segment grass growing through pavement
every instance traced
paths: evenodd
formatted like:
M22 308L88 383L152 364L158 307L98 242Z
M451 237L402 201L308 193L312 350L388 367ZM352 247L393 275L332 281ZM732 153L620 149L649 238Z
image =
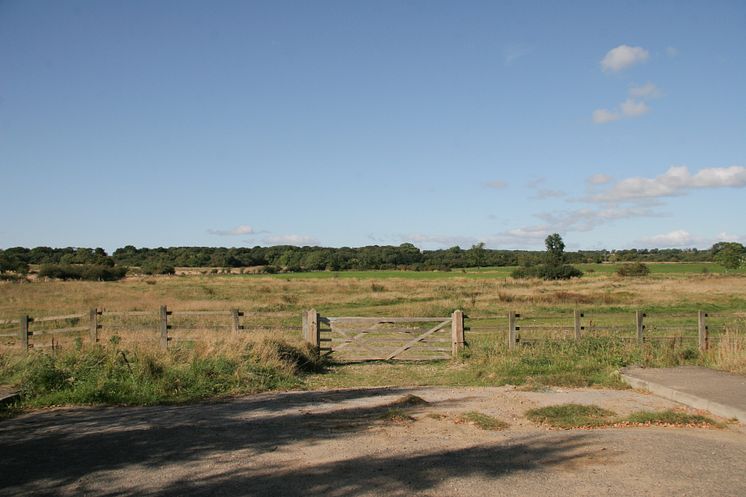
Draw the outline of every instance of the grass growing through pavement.
M483 430L497 431L507 429L509 424L495 417L484 414L477 411L470 411L464 413L457 417L457 422L471 424Z
M715 421L708 417L700 415L695 415L673 410L666 410L658 412L649 412L643 411L632 414L624 419L625 422L636 424L651 425L697 426L720 427L724 425Z
M565 429L584 427L595 427L608 425L615 413L611 411L595 406L569 403L571 404L566 404L550 406L530 410L526 412L526 417L530 420L542 424L546 424L553 427Z
M614 412L591 405L575 404L569 403L533 409L526 412L526 416L529 420L556 428L565 429L594 427L619 426L659 425L665 426L710 427L721 428L725 426L708 417L672 410L667 410L654 412L644 411L636 412L622 418L617 417Z

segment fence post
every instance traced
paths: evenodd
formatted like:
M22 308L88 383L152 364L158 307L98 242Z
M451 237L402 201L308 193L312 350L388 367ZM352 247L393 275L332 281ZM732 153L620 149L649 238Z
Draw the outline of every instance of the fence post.
M508 348L512 350L515 348L516 342L517 330L520 329L516 325L516 318L520 317L520 314L517 314L513 311L509 311L508 316Z
M637 340L638 344L642 344L644 339L644 330L645 326L643 323L644 317L646 317L646 314L639 310L635 311L635 315L637 335Z
M98 336L98 331L101 327L98 321L98 316L102 313L96 308L92 308L89 312L89 318L90 322L89 335L91 343L95 344L99 341Z
M168 317L171 313L171 311L168 311L166 305L162 305L160 308L160 348L164 350L168 349L168 343L169 339L168 334L168 330L170 329L170 325L168 323Z
M245 314L238 309L231 309L232 323L232 330L233 334L238 334L241 329L243 329L240 323L240 317Z
M452 355L455 357L464 347L464 313L460 310L455 310L452 314Z
M581 319L584 315L578 309L574 309L574 332L575 340L578 341L581 339L581 330L583 329L581 325Z
M706 324L706 319L708 316L708 314L700 310L698 313L698 341L700 350L704 351L708 349L708 327Z
M20 344L23 351L28 351L29 347L29 323L30 319L28 315L23 315L20 319L19 336Z
M319 315L315 309L310 309L307 314L304 324L304 339L318 349L320 346Z

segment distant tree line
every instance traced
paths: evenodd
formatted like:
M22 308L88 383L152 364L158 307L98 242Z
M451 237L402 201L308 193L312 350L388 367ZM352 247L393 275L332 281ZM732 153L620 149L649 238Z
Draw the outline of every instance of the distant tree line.
M137 248L130 245L117 249L111 255L101 248L57 248L43 247L29 248L17 247L0 250L0 273L27 273L30 265L62 265L66 271L77 264L104 267L136 267L146 274L173 273L175 267L239 268L261 266L265 272L287 272L329 270L374 270L378 269L429 270L449 270L457 268L500 266L536 266L546 263L546 252L540 251L486 249L482 243L467 249L458 247L436 250L421 250L408 242L397 246L368 246L355 248L345 247L338 248L285 246L228 248L206 247ZM721 242L706 250L690 249L645 249L576 251L563 253L563 263L571 264L609 262L718 262L731 269L743 264L745 251L743 245L731 242Z

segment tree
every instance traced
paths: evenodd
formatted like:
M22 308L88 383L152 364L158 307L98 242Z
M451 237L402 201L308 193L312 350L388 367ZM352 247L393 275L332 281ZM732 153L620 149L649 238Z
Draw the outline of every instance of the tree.
M715 261L727 269L732 270L739 268L743 263L745 257L746 259L746 248L739 243L731 242L720 242L713 245L711 251L713 252Z
M471 263L477 267L477 268L481 268L484 263L486 253L484 241L471 246L470 253Z
M565 245L561 237L557 232L548 236L545 240L545 244L547 252L546 256L547 258L547 264L556 266L561 265L565 262L565 255L564 253Z

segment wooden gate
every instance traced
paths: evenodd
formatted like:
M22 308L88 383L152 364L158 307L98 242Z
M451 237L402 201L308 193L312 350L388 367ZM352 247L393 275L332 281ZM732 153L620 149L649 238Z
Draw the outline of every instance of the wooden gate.
M329 356L338 361L405 360L426 360L449 359L464 347L464 317L462 311L456 311L449 317L322 317L314 310L304 313L303 326L305 339L318 347L321 353Z

